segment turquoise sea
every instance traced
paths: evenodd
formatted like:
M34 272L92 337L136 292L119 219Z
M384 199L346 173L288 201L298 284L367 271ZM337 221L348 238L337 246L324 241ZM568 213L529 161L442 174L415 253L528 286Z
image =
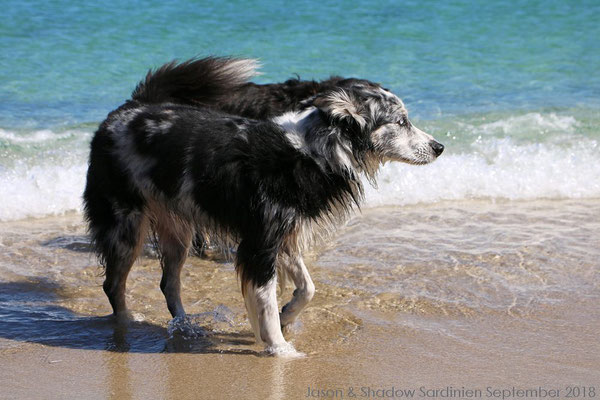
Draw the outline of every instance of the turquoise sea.
M0 221L78 210L84 181L88 143L95 128L107 113L123 102L148 69L168 61L206 55L233 55L259 58L263 66L258 82L282 81L297 74L304 79L322 79L334 74L365 78L380 82L403 98L414 121L446 144L447 150L439 161L422 169L395 164L382 169L380 191L370 190L367 197L370 205L417 203L469 198L573 198L600 197L600 3L596 1L373 1L356 3L329 1L186 2L182 1L79 2L63 1L1 1L0 31L0 180L1 194ZM433 179L437 180L435 187L420 183Z

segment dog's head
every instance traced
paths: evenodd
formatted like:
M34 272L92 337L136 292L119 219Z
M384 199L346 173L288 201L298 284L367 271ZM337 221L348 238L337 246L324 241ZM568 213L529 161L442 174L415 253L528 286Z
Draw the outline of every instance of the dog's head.
M370 153L382 161L399 161L411 164L426 164L432 162L442 153L444 146L438 142L430 135L417 128L409 121L406 108L400 99L388 90L383 88L379 85L365 80L353 79L346 79L339 82L337 88L322 93L313 98L311 104L320 110L328 119L330 124L340 129L342 133L352 144L353 149L359 159Z

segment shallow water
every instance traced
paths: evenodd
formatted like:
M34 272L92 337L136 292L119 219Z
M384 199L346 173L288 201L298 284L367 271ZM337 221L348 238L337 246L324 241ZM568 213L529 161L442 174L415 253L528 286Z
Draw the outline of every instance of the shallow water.
M111 311L101 289L102 276L89 249L79 215L0 224L0 319L0 356L6 366L28 367L27 357L41 345L58 359L75 363L82 356L108 376L102 385L97 382L89 394L100 395L118 380L115 361L96 360L121 356L100 355L97 350L128 354L129 389L137 398L148 392L132 382L167 368L175 376L187 376L185 371L199 363L226 363L231 370L224 382L245 376L255 393L301 398L307 385L342 386L347 384L392 385L398 382L448 385L463 381L465 385L521 384L594 384L600 375L600 348L598 344L600 283L600 204L597 200L529 201L525 202L460 202L370 209L350 221L328 244L316 248L307 261L317 288L317 295L288 336L297 349L307 354L306 359L285 363L286 377L265 389L258 384L259 376L241 367L255 365L247 357L261 360L261 348L254 344L232 264L189 258L183 273L183 299L192 321L178 330L172 324L158 286L160 269L149 246L128 280L128 301L137 321L123 329L104 317ZM152 372L148 371L139 357L152 357ZM151 390L176 390L163 382ZM214 389L210 385L196 388L209 395ZM228 360L208 358L210 354L233 357ZM289 289L279 300L284 302L291 294ZM179 356L176 366L169 355ZM206 382L207 372L198 382Z
M418 121L418 125L432 134L446 145L445 154L432 164L418 167L399 163L391 163L381 167L377 189L370 187L366 180L366 207L428 203L446 200L483 199L595 198L600 198L600 114L592 110L557 110L533 112L489 113L448 117ZM95 125L90 124L53 131L14 132L0 129L0 184L3 188L0 221L61 214L71 211L80 211L87 167L88 145Z
M395 294L404 301L415 301L412 308L430 307L432 312L454 315L467 314L474 312L502 312L510 314L525 315L542 307L555 305L568 298L577 302L598 294L599 286L600 224L600 201L541 201L517 203L504 202L498 203L476 202L455 204L451 203L405 208L382 208L365 211L363 217L352 221L333 245L332 249L319 256L318 265L327 269L332 281L345 282L348 287L388 296ZM336 279L335 274L341 274L341 279Z

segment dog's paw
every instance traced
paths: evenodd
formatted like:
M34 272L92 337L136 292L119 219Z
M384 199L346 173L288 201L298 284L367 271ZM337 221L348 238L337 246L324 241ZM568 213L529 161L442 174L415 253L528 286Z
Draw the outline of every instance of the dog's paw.
M301 358L306 356L306 354L299 352L295 349L293 345L287 342L282 342L284 343L268 346L266 346L263 354L267 356L272 356L284 358Z

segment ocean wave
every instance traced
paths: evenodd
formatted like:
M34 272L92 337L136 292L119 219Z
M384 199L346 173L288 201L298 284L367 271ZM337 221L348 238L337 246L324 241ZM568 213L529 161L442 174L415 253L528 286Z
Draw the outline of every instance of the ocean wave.
M63 139L84 136L88 138L89 134L88 132L74 131L67 131L58 133L49 129L40 130L21 133L17 133L13 131L8 131L0 128L0 141L8 142L8 144L30 144L48 142L52 142Z
M580 124L573 116L567 115L558 115L555 113L550 113L544 114L535 112L504 118L491 122L485 122L471 129L476 132L489 135L500 134L519 134L525 131L534 131L540 133L554 132L567 133L572 133Z
M2 187L2 207L0 207L0 221L15 220L30 217L41 217L51 215L59 215L69 211L81 211L81 198L85 182L87 165L83 162L73 165L67 163L51 165L28 165L20 163L9 170L0 169L0 187Z
M481 198L518 200L542 198L587 198L600 197L600 147L596 138L579 134L581 123L573 117L554 114L527 113L522 115L492 119L485 116L478 118L464 118L461 123L466 127L465 134L456 141L445 137L446 151L436 162L425 166L414 166L397 163L386 164L380 171L377 190L366 183L366 207L371 207ZM0 221L60 214L70 211L81 211L81 197L85 183L87 153L92 132L66 131L60 133L44 130L21 134L0 129L0 141L10 142L0 152L0 182L1 194ZM523 140L523 135L545 131L556 133L552 140L545 134L545 140ZM438 123L438 131L442 130L443 121ZM429 125L435 126L436 121L428 121Z
M50 129L20 132L0 129L0 182L1 194L0 221L15 220L30 217L40 217L60 214L70 211L79 211L81 207L81 196L85 182L87 154L91 132L77 129L71 129L57 132Z
M471 146L471 151L453 154L451 148L432 164L418 167L395 163L387 164L380 172L378 188L366 187L367 206L398 205L464 199L485 198L518 200L542 198L587 198L600 197L600 147L597 141L589 139L580 139L574 144L567 146L548 143L540 144L517 144L509 137L475 141Z

